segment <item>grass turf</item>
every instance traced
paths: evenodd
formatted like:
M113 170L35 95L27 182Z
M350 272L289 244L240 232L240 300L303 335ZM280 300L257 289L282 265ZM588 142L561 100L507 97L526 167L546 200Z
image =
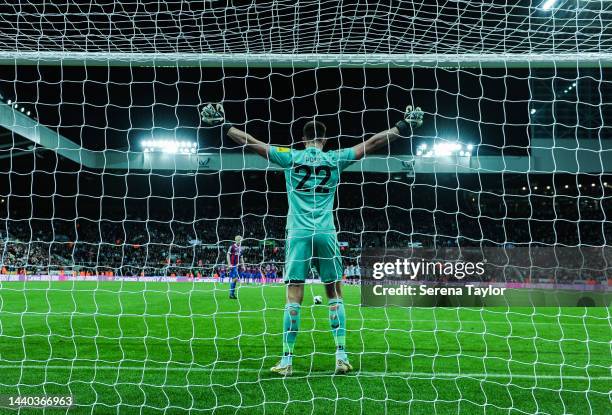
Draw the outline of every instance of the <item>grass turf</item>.
M327 306L312 306L312 295L324 293L321 285L308 286L294 361L294 377L283 379L268 373L281 351L281 325L284 286L241 286L238 301L228 300L228 286L217 284L106 282L12 282L0 284L0 395L73 395L76 405L69 409L47 409L45 413L119 413L174 414L188 411L221 414L339 413L490 414L598 414L611 413L610 392L612 359L610 345L611 322L608 308L519 309L363 308L359 306L359 287L344 287L348 323L347 347L356 372L347 376L333 376L333 340L328 327ZM40 413L40 410L23 410L19 413Z

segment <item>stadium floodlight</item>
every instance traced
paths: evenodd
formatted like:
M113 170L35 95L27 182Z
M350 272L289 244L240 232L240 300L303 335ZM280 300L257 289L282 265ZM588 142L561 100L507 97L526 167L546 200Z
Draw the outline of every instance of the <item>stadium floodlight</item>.
M547 0L542 4L541 8L546 11L551 10L555 4L557 0Z
M12 104L12 100L10 99L8 99L7 102L8 105L11 105Z
M432 157L449 157L453 156L464 157L468 157L472 155L472 150L474 150L474 145L472 144L464 145L460 143L455 141L456 142L447 142L434 144L431 150L427 151L427 146L425 143L420 145L417 151L417 156Z
M162 139L158 140L144 140L140 143L145 153L158 152L169 154L195 154L197 151L197 143L192 141L180 140L173 140Z
M474 148L473 144L464 145L458 142L445 142L434 144L432 148L428 150L427 144L420 144L416 153L417 156L430 157L449 157L453 156L464 157L470 157Z
M538 111L534 108L533 107L530 111L530 114L533 115Z
M461 147L459 143L453 142L455 143L438 143L434 145L434 153L436 157L441 157L450 156L457 153Z
M427 149L427 145L426 143L422 143L418 146L416 154L417 156L421 156L425 154L425 152Z

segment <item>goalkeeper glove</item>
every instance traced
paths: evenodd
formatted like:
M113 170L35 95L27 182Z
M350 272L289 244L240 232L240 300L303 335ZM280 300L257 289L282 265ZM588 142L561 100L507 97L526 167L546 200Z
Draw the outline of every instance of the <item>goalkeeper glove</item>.
M233 125L225 121L225 116L223 105L219 103L214 104L208 103L202 108L201 113L201 118L204 124L211 126L217 126L222 125L224 136Z
M420 127L423 123L423 116L424 114L420 107L413 108L410 104L406 109L403 119L397 122L395 125L398 129L401 136L409 136L412 132L412 128L416 128Z

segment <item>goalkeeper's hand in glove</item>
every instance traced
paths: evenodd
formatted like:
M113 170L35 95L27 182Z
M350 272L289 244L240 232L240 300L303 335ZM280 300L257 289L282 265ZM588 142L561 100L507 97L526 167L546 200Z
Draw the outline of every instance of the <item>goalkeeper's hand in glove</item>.
M403 119L397 122L395 125L398 129L401 136L410 136L413 128L419 128L423 123L423 116L424 114L420 107L413 108L410 104L406 109Z
M223 134L225 136L232 127L232 124L227 122L225 119L225 113L222 104L218 103L215 104L209 103L202 108L201 113L201 117L202 121L205 125L213 127L218 126L222 126Z
M201 113L201 118L204 124L210 126L214 126L221 125L225 120L225 116L223 107L220 103L214 104L208 103L202 108Z

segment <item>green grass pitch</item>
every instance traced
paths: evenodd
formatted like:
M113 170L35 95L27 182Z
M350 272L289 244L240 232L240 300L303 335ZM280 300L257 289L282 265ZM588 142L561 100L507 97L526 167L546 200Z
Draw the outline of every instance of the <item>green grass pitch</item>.
M333 376L333 340L328 327L327 306L312 306L312 294L324 294L322 285L308 285L294 364L294 377L283 379L268 373L281 351L281 321L284 298L283 286L242 285L237 302L228 300L228 285L204 283L64 282L13 282L0 284L0 395L73 395L76 405L70 409L53 409L44 413L180 414L186 412L224 414L360 413L373 414L599 414L612 413L610 399L611 383L610 310L605 308L523 309L435 309L367 308L359 306L359 287L345 287L348 323L347 347L356 370L349 376ZM38 410L23 410L19 413L42 413Z

